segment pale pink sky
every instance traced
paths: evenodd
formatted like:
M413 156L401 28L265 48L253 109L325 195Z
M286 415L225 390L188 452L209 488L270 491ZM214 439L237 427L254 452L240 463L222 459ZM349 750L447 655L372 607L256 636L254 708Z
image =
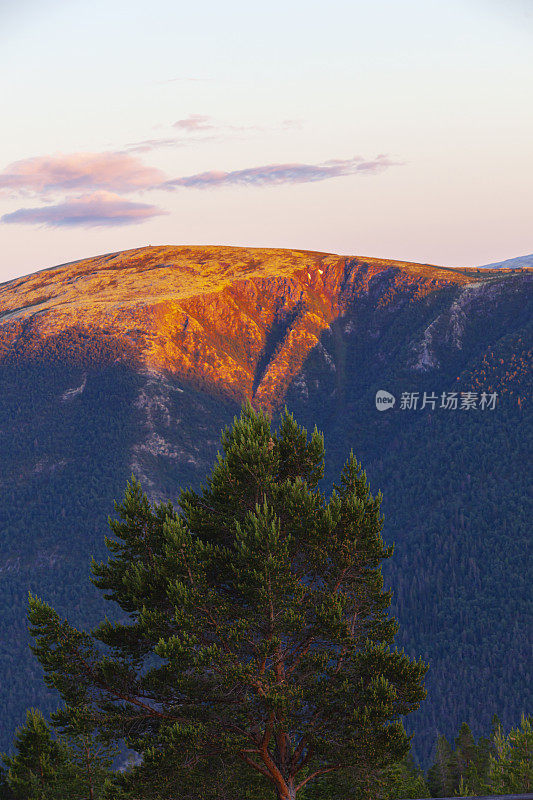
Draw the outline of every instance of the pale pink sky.
M486 263L533 252L533 129L532 4L527 0L396 0L308 2L275 0L267 5L233 0L182 5L168 0L39 0L8 0L0 8L0 73L3 81L0 177L0 281L66 261L147 244L220 244L301 248L454 265Z

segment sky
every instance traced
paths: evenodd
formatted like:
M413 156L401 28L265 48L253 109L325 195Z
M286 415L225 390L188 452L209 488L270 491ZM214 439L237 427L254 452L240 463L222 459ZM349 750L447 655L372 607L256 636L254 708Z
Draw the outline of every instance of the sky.
M533 252L533 2L529 0L270 0L269 4L247 0L149 0L0 0L0 282L60 263L149 244L209 244L306 249L455 266L482 264Z

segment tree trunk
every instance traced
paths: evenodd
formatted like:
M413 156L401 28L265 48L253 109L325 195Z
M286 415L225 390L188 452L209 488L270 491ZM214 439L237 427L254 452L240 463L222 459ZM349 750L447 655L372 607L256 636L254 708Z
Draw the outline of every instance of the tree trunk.
M289 786L286 790L277 790L277 800L296 800L296 791L293 786Z
M89 800L94 800L94 794L93 790L91 769L89 749L88 743L86 741L86 762L88 783L89 795Z

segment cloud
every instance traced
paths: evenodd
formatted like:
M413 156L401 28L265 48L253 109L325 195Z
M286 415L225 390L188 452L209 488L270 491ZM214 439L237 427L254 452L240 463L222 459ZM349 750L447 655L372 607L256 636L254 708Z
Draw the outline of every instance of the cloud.
M161 170L144 165L139 158L123 152L103 152L37 157L15 162L0 172L0 188L11 192L36 194L49 204L38 207L24 207L0 217L0 221L5 224L43 225L49 227L85 227L133 225L168 212L154 205L126 200L120 194L144 190L175 190L179 188L207 189L228 186L270 186L316 182L356 174L374 174L400 163L382 153L369 161L359 156L349 159L333 159L317 164L294 163L265 165L232 171L209 171L169 179ZM213 128L208 118L197 115L193 118L193 126L198 125L199 135L182 136L188 144L196 138L203 140L202 127ZM88 192L51 204L55 191L71 192L82 188ZM163 146L160 139L137 143L137 150L149 150L155 146ZM173 139L167 139L166 145L174 144Z
M163 138L157 138L144 140L137 142L133 142L126 145L126 152L138 152L136 153L148 152L159 148L188 146L195 144L216 141L223 138L212 134L212 136L195 136Z
M169 213L157 207L142 203L128 201L116 194L104 191L99 191L91 194L87 194L71 199L59 204L35 208L22 208L2 216L0 222L7 224L19 224L42 225L49 227L95 227L120 226L137 224L156 216Z
M161 181L165 174L155 168L146 166L136 157L123 152L85 153L35 157L14 162L0 172L0 189L34 193L42 195L49 191L96 190L100 189L122 193L147 188Z
M286 164L276 164L244 169L230 172L210 171L165 181L159 188L171 190L178 187L193 188L209 188L232 185L246 185L253 186L276 185L287 183L298 183L315 182L348 175L378 173L391 166L399 165L401 163L392 160L387 156L382 154L371 160L365 160L361 156L346 160L330 160L317 165L296 163Z
M148 152L159 148L180 147L215 142L219 142L259 133L282 133L293 130L299 130L304 126L300 119L284 119L279 125L268 128L257 125L234 125L222 123L207 115L193 114L186 118L176 121L173 125L179 132L179 136L153 138L127 144L123 152L128 153L139 153Z
M196 144L202 144L206 142L221 141L232 135L254 129L243 126L228 126L216 123L214 119L206 115L192 114L187 117L176 121L172 126L179 131L179 135L171 137L160 137L129 143L124 152L147 152L158 148L190 146Z
M173 123L173 127L183 131L192 132L211 130L215 127L212 120L209 116L197 114L191 114L187 118L181 119Z
M180 130L180 135L173 137L163 137L148 139L127 144L123 152L130 153L134 152L141 153L160 148L189 146L209 142L222 142L228 139L263 130L257 126L233 125L218 124L208 116L198 115L192 115L187 118L178 121L172 125Z
M300 119L284 119L282 122L282 129L287 130L291 130L293 129L298 130L302 129L303 125L303 121Z

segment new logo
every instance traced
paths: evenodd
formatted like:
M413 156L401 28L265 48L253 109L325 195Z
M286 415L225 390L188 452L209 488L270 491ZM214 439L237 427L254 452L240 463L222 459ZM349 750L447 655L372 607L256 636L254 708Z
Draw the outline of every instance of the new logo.
M395 397L390 393L384 390L379 390L376 392L375 401L376 407L378 411L385 411L394 406L395 402Z

